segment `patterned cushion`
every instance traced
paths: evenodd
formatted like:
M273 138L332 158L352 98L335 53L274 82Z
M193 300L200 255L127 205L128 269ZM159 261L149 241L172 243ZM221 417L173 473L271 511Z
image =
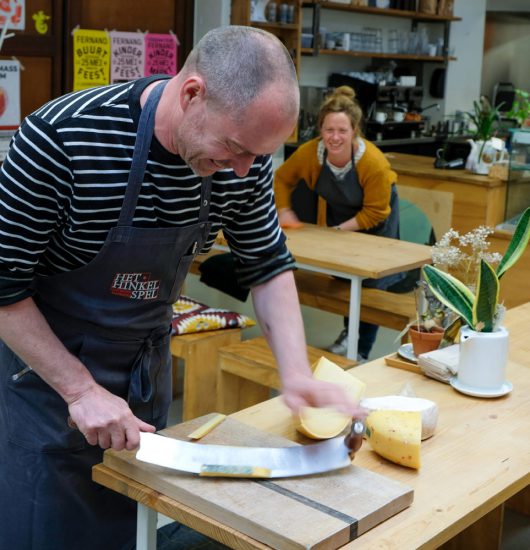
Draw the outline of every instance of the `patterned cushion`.
M211 308L186 296L181 296L173 305L172 334L185 334L222 329L239 328L244 328L253 326L257 323L250 318L241 314L222 309Z

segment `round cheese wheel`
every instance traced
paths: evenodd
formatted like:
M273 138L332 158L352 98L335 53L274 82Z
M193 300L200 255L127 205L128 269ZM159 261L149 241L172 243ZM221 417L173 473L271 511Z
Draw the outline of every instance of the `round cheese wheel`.
M389 396L374 397L362 399L359 405L371 412L377 410L388 410L417 412L421 412L422 426L422 430L421 439L423 440L432 436L435 431L438 419L438 407L436 403L430 400L424 398L395 395L387 395Z

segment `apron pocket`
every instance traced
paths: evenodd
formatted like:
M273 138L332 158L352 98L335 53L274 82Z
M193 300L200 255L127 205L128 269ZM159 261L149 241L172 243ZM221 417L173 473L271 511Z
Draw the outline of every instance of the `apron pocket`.
M169 299L169 303L173 304L177 300L180 295L181 290L185 279L190 269L192 263L195 257L195 253L191 255L182 256L180 260L177 268L173 285L171 290Z
M28 366L4 344L0 342L0 362L3 366L3 376L7 376L7 381L2 386L2 396L5 406L1 408L4 418L0 420L4 424L9 441L30 451L43 452L67 452L80 450L85 448L87 444L81 433L76 429L70 428L67 423L68 413L67 405L59 395L32 370L22 373Z

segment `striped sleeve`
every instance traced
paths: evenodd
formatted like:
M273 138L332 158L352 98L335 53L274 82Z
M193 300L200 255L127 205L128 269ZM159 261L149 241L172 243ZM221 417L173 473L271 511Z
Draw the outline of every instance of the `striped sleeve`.
M23 123L13 139L8 154L1 167L0 178L0 306L17 302L32 294L30 286L39 258L48 245L52 234L60 223L68 204L71 193L72 175L70 171L68 158L60 146L60 141L54 129L38 118L29 116Z
M239 212L224 229L224 233L234 256L236 273L239 284L245 288L250 288L264 283L283 272L294 269L294 261L285 244L286 238L279 225L272 187L272 158L268 156L262 158L262 164L256 181L252 188L252 193Z

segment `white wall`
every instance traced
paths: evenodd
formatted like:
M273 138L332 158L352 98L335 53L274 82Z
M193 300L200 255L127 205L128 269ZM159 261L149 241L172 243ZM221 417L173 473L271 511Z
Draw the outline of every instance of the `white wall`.
M214 28L221 26L227 26L230 22L230 0L195 0L194 42L194 46L206 32Z
M445 107L445 114L453 113L457 110L469 111L472 107L473 101L480 97L485 24L486 0L456 0L454 14L461 17L463 21L452 23L450 43L458 60L449 63L446 80Z

